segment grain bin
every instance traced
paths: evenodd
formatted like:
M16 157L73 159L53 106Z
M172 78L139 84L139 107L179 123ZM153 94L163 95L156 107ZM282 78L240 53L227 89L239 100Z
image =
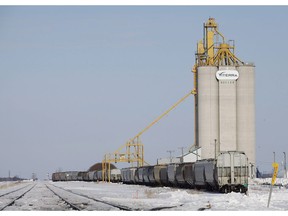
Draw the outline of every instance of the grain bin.
M245 152L248 158L252 172L252 175L254 175L253 171L255 168L255 161L256 163L255 154L255 84L254 80L255 74L255 69L254 65L250 64L245 64L245 65L237 67L240 75L237 84L237 150Z
M218 82L215 76L218 69L214 66L202 66L197 68L197 82L198 86L197 90L198 96L197 94L198 110L198 119L197 126L199 147L201 147L202 154L201 157L204 158L215 158L215 139L219 141L219 121L218 123L219 115L219 103L218 99L219 97L218 93L219 91L218 86Z

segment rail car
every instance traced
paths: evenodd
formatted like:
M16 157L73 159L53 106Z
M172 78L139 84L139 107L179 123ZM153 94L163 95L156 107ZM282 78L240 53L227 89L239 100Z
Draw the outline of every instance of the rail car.
M121 169L122 180L124 184L138 184L150 186L171 186L185 188L206 189L212 191L217 191L227 193L231 191L245 193L248 189L248 161L244 152L232 151L220 153L217 159L208 159L200 160L195 162L187 163L174 164L162 165L148 166L136 168L134 167Z
M72 171L60 172L56 172L52 174L52 181L102 181L102 170L98 171ZM110 172L111 182L121 182L121 173L120 169L112 169Z
M248 161L244 152L232 151L221 152L216 159L205 159L194 162L169 164L155 165L154 166L132 167L120 169L112 169L110 172L110 182L122 182L125 184L136 184L150 186L161 186L187 188L204 189L227 193L232 191L237 192L246 193L248 189ZM73 171L52 173L52 181L103 181L102 170L98 171L84 172Z

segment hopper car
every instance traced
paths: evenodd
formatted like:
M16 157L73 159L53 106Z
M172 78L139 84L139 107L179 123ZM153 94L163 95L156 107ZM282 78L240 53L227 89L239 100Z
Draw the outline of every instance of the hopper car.
M205 189L211 191L216 191L226 193L234 191L237 192L246 193L248 189L248 159L244 152L234 151L228 151L226 152L221 152L217 158L199 160L195 162L178 163L170 164L160 164L152 166L134 167L119 169L112 169L110 172L110 178L111 182L123 182L123 184L136 184L150 186L160 186L186 188L197 189ZM73 171L69 172L58 172L52 174L52 181L103 181L101 169L100 171L84 172L77 172Z

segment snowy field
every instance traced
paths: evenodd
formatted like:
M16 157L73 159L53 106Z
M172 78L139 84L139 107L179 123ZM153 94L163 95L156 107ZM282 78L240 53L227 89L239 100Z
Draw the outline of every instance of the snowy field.
M85 195L111 203L128 207L134 210L134 214L137 211L151 212L156 210L163 212L169 211L169 215L174 215L173 211L183 211L185 216L190 211L216 212L243 211L264 211L270 215L276 210L278 215L282 215L287 213L288 207L288 188L287 186L288 180L277 179L277 183L285 186L283 187L273 187L273 191L269 209L267 205L270 186L261 184L270 182L271 179L262 180L258 179L249 183L249 188L248 195L237 193L222 194L218 193L214 193L189 189L181 189L165 187L151 187L135 185L127 185L114 183L92 182L40 182L36 182L35 189L28 193L21 201L24 207L11 209L20 211L35 210L47 211L48 207L43 207L43 202L46 206L55 205L57 200L48 196L47 189L44 184L52 185L73 191L74 192ZM22 187L28 184L34 184L35 182L9 183L0 183L0 195L7 191L13 189ZM59 211L60 208L56 206L54 210ZM107 211L116 211L112 208Z
M218 193L211 193L202 191L161 187L151 187L135 185L127 185L111 183L66 182L53 182L52 184L80 193L99 198L103 200L130 207L136 210L152 210L158 208L167 211L196 211L202 208L208 211L224 211L228 210L239 211L255 210L266 211L276 210L284 211L288 211L288 189L284 187L274 187L269 209L267 205L270 186L266 185L250 184L248 195L237 193L222 194Z

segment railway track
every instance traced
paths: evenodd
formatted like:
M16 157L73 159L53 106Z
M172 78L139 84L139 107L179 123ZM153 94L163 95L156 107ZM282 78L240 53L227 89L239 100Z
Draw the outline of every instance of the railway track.
M35 184L27 190L23 191L25 192L20 193L20 195L17 195L11 199L8 203L4 204L4 206L0 207L0 211L2 211L8 207L13 205L15 202L16 201L20 199L24 196L36 186L36 184ZM1 195L1 197L3 197L19 191L29 186L29 185L26 186L21 188L13 191L11 191L7 193Z
M68 210L74 210L78 211L89 210L132 210L127 208L115 205L105 202L91 198L87 196L76 194L61 188L49 185L38 182L31 186L31 184L20 188L0 195L1 199L0 206L0 211L11 210L59 210L63 211Z
M177 209L185 204L161 206L150 208L151 209L146 208L142 205L138 206L138 207L134 205L129 207L118 203L114 203L104 200L100 198L91 197L91 196L63 188L53 184L37 182L32 185L30 184L20 188L0 195L1 199L0 204L0 211L11 210L55 210L68 211L66 210L85 211L107 211L111 210L130 211L158 211L172 209ZM199 208L198 210L199 212L210 208Z
M74 192L70 190L65 189L61 187L53 185L53 187L54 187L61 190L66 192L67 193L71 194L87 199L91 201L96 202L96 206L100 204L113 207L116 210L131 211L135 211L140 210L142 209L133 209L129 207L115 204L114 203L110 203L106 201L99 199L94 198L84 194ZM51 189L51 187L47 185L46 186L46 187L53 191L55 192L53 193L60 194L54 191L56 190ZM88 209L91 210L100 210L98 209ZM85 209L81 209L79 210L83 210Z
M16 192L25 188L29 186L30 185L26 185L26 186L19 188L15 190L10 191L3 194L0 194L0 198L1 197L5 196L14 192Z
M75 192L55 185L52 186L56 188L57 188L66 192L72 194L89 199L89 200L93 200L93 201L114 207L120 210L127 211L158 211L171 209L180 207L184 205L184 204L169 206L163 206L155 207L150 209L138 208L133 208L117 204L109 202L99 199L92 197L89 196L84 194ZM202 210L202 209L203 208L199 209ZM199 191L198 193L200 193ZM95 210L97 210L96 208Z
M1 201L2 205L0 203L0 211L11 210L75 210L80 211L84 209L74 204L70 201L54 191L45 184L45 188L42 183L36 183L31 186L31 184L20 188L0 195L2 197ZM28 186L29 188L25 190ZM28 192L30 192L28 196Z
M83 210L79 207L70 202L62 196L57 193L52 189L50 187L46 185L45 185L47 188L48 189L56 196L58 197L74 210L79 211Z

